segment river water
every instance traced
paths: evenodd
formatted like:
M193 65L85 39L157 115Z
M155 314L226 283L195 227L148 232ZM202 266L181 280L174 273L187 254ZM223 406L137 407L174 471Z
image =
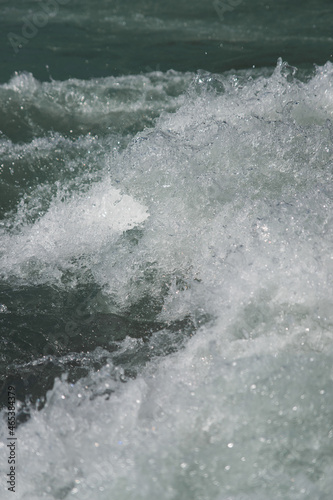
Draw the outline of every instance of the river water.
M152 500L331 500L333 485L333 400L332 213L333 117L332 8L330 1L219 1L108 1L39 1L1 2L0 153L0 268L1 478L2 498L37 499ZM7 490L7 385L15 386L17 427L16 495Z

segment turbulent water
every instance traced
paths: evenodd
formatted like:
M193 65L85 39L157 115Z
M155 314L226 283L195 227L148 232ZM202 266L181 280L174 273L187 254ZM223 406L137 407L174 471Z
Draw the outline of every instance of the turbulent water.
M333 112L333 63L304 67L312 53L301 59L299 71L280 58L274 68L264 64L272 47L283 55L290 31L286 20L269 35L257 16L244 28L250 6L239 3L230 14L230 25L198 1L190 12L185 1L179 1L178 24L172 20L173 0L153 9L152 2L139 2L141 13L127 9L131 2L114 2L107 18L105 1L96 12L89 4L72 19L76 4L59 7L59 14L12 59L5 56L2 73L15 68L0 86L0 325L1 423L0 430L1 498L37 499L122 500L331 500L333 487L333 322L332 291L333 269L332 222ZM17 493L7 491L7 384L15 386L17 398ZM311 33L303 34L311 14L293 32L304 52L308 43L319 52L330 37L323 19L328 10L324 0L318 8L307 2L322 35L310 44ZM41 57L56 23L62 21L64 39L49 60L52 75L44 81ZM126 44L128 33L138 33L138 44L151 43L150 52L136 57ZM73 42L71 56L64 40L72 22L72 40L80 29L86 29L87 44L81 48ZM6 4L4 10L8 31L19 33L18 10ZM210 71L195 58L194 45L199 42L204 54L206 41ZM219 59L209 58L210 44L226 42ZM114 71L107 61L111 50L124 58ZM96 56L101 40L107 40L102 66ZM85 46L88 70L75 66ZM242 69L215 72L231 62ZM60 62L70 59L72 78ZM182 48L174 65L173 45ZM34 53L20 72L24 54ZM153 69L158 53L163 71ZM239 47L248 39L246 56ZM268 44L260 51L261 38Z

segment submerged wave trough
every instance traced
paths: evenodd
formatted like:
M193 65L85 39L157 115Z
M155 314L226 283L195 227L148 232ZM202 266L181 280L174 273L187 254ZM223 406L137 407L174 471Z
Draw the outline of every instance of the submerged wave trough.
M2 180L11 192L0 230L0 274L16 291L35 289L49 290L66 301L74 289L90 290L84 311L90 318L78 326L57 358L66 360L63 371L68 371L68 356L80 363L84 342L103 330L103 342L92 343L89 356L102 362L72 379L62 375L48 392L44 407L38 411L30 404L30 419L18 427L20 461L18 498L28 500L47 499L190 499L194 500L329 499L332 491L333 388L332 355L332 265L333 65L329 63L298 79L296 70L280 60L273 73L267 69L214 74L153 73L129 77L39 84L32 76L18 75L0 89L0 96L11 91L16 104L24 97L25 109L15 114L27 142L16 144L10 133L0 141L4 159ZM52 102L56 102L53 131L44 128L43 118ZM49 354L34 347L25 363L50 361ZM12 309L16 299L9 297L4 316L20 314ZM122 119L134 113L137 121L131 131ZM35 87L44 95L37 113ZM131 357L135 376L128 377L128 364ZM53 335L63 335L67 325L60 326ZM72 116L70 102L79 111ZM68 112L65 125L61 109ZM140 101L141 89L149 87ZM1 431L1 447L6 435Z

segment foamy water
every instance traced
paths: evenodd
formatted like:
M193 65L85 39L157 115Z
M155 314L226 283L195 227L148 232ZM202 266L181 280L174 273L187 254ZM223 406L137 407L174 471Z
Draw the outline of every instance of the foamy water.
M192 75L187 92L166 98L165 110L150 128L145 128L120 147L115 136L116 124L103 137L86 135L70 138L50 134L39 140L51 154L50 167L55 181L32 187L7 214L1 232L1 275L12 284L55 287L65 293L77 285L98 286L98 297L89 307L96 313L126 315L142 302L151 304L141 318L163 325L144 342L151 353L135 379L128 379L113 353L106 350L107 364L74 383L57 379L42 411L31 409L31 418L18 428L19 458L17 498L26 499L194 499L199 500L329 499L333 485L331 476L333 427L332 416L332 163L333 67L329 62L310 77L298 79L294 69L279 61L273 74L266 69L218 75L203 73ZM185 327L175 331L170 324L183 321L192 324L192 336L173 354L161 357L160 338L177 345L177 336L185 339ZM167 87L169 80L183 85L181 74L129 77L134 86L157 80ZM129 336L119 342L117 353L136 354L143 343ZM50 82L48 92L66 95L69 83ZM95 96L105 81L96 80L87 90L82 82L74 85ZM32 149L32 143L14 148L15 161ZM19 76L0 91L19 89L26 76ZM63 143L65 160L58 173L54 167ZM35 168L42 173L44 166L37 163ZM78 153L67 156L72 147Z

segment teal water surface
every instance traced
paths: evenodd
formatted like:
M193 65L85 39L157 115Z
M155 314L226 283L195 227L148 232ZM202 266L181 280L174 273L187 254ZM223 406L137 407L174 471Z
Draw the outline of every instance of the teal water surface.
M255 0L206 1L170 0L165 1L147 0L100 0L97 4L87 0L53 0L33 1L17 0L14 4L1 0L1 81L6 83L15 71L30 71L38 79L47 80L50 73L54 79L66 80L70 77L85 79L102 76L133 74L155 70L195 71L202 69L213 72L256 66L275 66L278 56L299 67L303 65L322 64L332 59L333 21L331 0L283 0L278 2Z

